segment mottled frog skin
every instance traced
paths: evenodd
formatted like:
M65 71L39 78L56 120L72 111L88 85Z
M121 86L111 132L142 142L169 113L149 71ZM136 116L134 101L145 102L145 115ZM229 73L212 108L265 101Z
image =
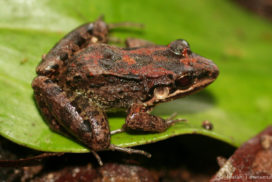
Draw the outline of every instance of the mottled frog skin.
M109 127L106 112L115 109L124 109L127 113L123 130L131 129L152 132L163 132L171 125L179 120L170 119L166 120L148 113L158 103L164 102L189 95L207 86L215 80L219 72L217 66L211 61L192 52L188 44L185 40L179 39L172 42L168 46L156 45L146 41L131 39L128 45L137 45L138 47L121 48L107 44L108 40L109 27L103 20L98 20L94 22L82 25L71 32L58 42L41 61L37 68L37 76L32 83L35 98L42 113L52 129L58 132L67 133L75 137L94 151L106 150L110 149L115 150L123 150L129 152L137 152L137 150L123 149L115 146L110 143L110 137L111 133Z

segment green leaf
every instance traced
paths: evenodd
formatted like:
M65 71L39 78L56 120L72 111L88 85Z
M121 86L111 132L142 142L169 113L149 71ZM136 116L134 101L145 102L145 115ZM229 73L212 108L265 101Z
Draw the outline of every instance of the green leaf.
M103 13L107 22L120 22L127 21L144 23L146 28L142 31L127 31L115 32L113 36L122 38L129 37L137 37L145 39L161 44L167 44L175 39L182 38L188 40L193 51L213 60L219 66L220 72L219 78L210 86L198 94L157 106L153 113L165 117L170 116L173 112L177 112L181 118L186 118L189 122L176 124L163 133L151 134L133 134L123 133L112 136L112 143L119 146L128 147L157 141L177 135L196 133L210 136L237 146L263 129L272 122L272 97L271 70L272 24L252 15L237 6L230 1L224 0L220 1L216 0L205 1L199 0L178 0L161 1L127 0L103 1L95 0L91 1L41 0L10 0L8 1L0 1L0 134L5 137L19 144L42 151L71 152L88 152L87 148L76 142L51 131L43 120L34 102L31 82L35 75L35 68L41 58L42 54L46 53L66 33L84 22L95 19ZM120 128L124 122L124 116L115 117L109 117L111 130ZM213 123L214 128L211 132L200 127L203 120L208 120Z

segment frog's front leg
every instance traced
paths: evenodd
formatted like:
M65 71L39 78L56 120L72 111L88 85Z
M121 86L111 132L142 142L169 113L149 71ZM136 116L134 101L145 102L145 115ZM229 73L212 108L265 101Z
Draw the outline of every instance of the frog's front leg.
M71 134L77 138L91 149L96 151L108 149L110 145L110 138L109 127L106 119L102 111L93 106L87 106L84 111L78 112L76 107L73 106L70 101L66 96L66 93L55 83L51 81L48 77L44 76L39 76L34 79L32 86L34 90L34 94L36 98L43 98L43 102L37 102L37 104L45 104L47 109L49 113L44 113L48 116L51 115L55 120Z
M172 125L177 122L184 121L184 119L173 119L174 117L174 115L167 119L160 118L160 117L149 114L146 110L144 105L140 104L134 104L130 109L126 118L126 123L123 127L124 129L128 129L144 131L153 132L162 132L164 131Z

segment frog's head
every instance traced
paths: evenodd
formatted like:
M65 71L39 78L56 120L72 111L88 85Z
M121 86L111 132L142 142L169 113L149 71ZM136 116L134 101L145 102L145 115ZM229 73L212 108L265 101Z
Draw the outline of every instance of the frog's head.
M153 100L155 103L162 102L185 96L200 90L213 82L217 77L219 73L218 67L210 60L200 56L192 52L189 45L185 40L181 39L174 41L168 45L168 50L173 57L178 58L178 61L173 61L173 64L169 63L171 70L174 70L172 77L171 85L166 85L160 86L155 88L153 92Z

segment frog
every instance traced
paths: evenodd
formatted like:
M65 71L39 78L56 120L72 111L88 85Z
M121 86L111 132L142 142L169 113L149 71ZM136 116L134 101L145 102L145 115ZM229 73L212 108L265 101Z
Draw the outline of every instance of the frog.
M155 133L160 133L165 131L174 124L183 120L172 117L165 119L150 113L156 104L166 102L192 94L204 88L213 82L219 74L219 70L215 63L191 51L189 43L183 39L174 40L167 45L159 45L140 39L128 39L126 48L108 44L110 28L101 18L93 22L83 24L69 33L57 43L42 59L36 69L37 75L32 82L32 87L34 91L34 95L38 108L52 130L61 134L75 138L90 149L101 165L103 164L97 152L105 150L121 151L129 153L136 153L151 157L149 153L141 150L119 147L111 143L111 135L121 132L131 131L139 131ZM107 113L121 109L127 113L123 127L117 130L110 131Z

